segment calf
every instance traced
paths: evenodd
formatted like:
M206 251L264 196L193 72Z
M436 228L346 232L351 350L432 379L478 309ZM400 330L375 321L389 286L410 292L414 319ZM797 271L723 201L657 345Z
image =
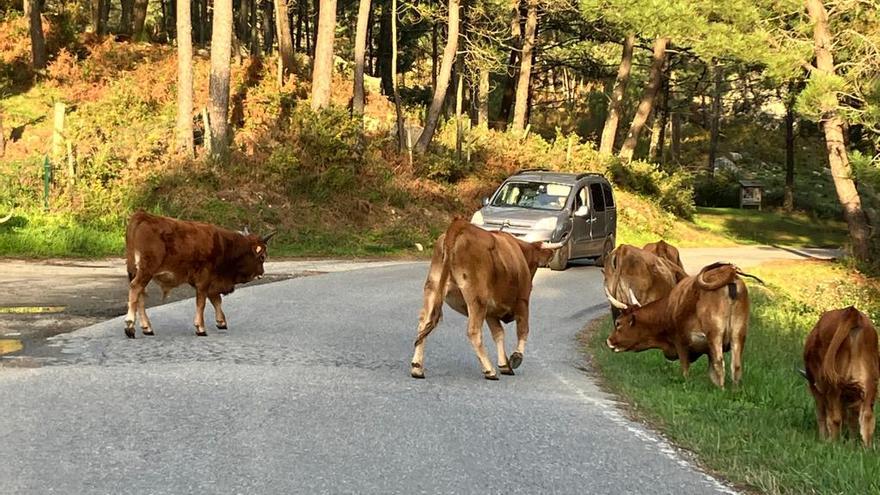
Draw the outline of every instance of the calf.
M196 313L194 323L197 336L207 336L203 316L206 299L214 306L217 329L227 329L227 321L221 307L221 296L233 292L235 285L263 277L263 265L267 255L267 242L275 233L262 237L257 235L230 231L207 223L178 220L137 211L130 218L126 232L126 262L129 280L128 311L125 320L125 335L135 339L135 312L139 318L144 336L155 335L145 309L145 288L152 279L158 283L166 297L170 290L186 282L196 289Z
M877 333L870 319L851 305L847 308L824 312L806 340L804 352L805 374L816 405L816 415L820 436L828 441L838 438L842 421L846 421L854 436L858 428L864 446L870 446L875 426L873 409L876 396L880 362Z
M540 242L526 243L505 232L489 232L457 218L438 240L435 246L427 279L424 288L424 304L420 314L419 325L412 362L411 377L424 378L423 364L425 340L441 319L443 300L453 309L468 317L467 333L486 379L497 380L496 372L482 344L482 327L485 319L496 344L498 365L502 374L513 375L513 370L521 364L529 331L529 302L533 278L538 267L547 265L560 244L548 245ZM505 351L503 322L507 323L515 320L518 339L517 350L508 358Z
M605 343L615 352L630 351L638 352L656 348L662 350L667 359L680 361L682 373L687 376L690 363L707 353L710 360L710 379L720 388L724 387L725 378L723 353L728 351L732 353L730 367L734 384L738 384L741 378L742 366L742 354L748 329L749 303L747 288L740 275L758 278L741 272L734 264L716 263L703 268L698 275L687 277L676 285L668 295L643 306L636 301L632 306L621 302L608 293L608 300L623 312L615 319L615 328Z

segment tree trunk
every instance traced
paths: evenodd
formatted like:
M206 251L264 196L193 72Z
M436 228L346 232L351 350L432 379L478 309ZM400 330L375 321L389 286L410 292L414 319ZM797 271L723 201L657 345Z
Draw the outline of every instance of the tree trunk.
M290 29L287 0L274 0L276 28L280 55L282 76L290 76L293 71L295 61L294 56L293 41Z
M391 48L392 52L391 57L391 66L393 74L392 81L392 89L395 107L397 123L398 145L398 150L403 151L406 146L404 121L398 89L397 72L397 0L391 0Z
M488 68L483 67L479 69L479 75L480 77L478 89L478 105L477 124L478 126L487 127L489 120L489 102L490 80L490 72Z
M121 0L120 24L119 29L120 33L126 35L131 35L133 28L132 21L134 6L134 0Z
M135 40L140 41L144 39L144 28L147 12L148 4L148 0L134 0L133 13L133 19L132 38Z
M25 0L29 5L30 10L29 23L29 31L32 47L32 68L36 70L40 70L45 68L47 64L47 54L42 24L42 20L40 4L39 0Z
M251 34L249 23L251 15L252 3L253 0L241 0L238 21L238 31L241 42L250 46L250 32Z
M506 129L510 116L514 100L518 70L519 50L521 43L521 37L522 33L520 13L520 0L511 0L511 31L513 48L511 49L508 60L507 71L499 112L499 117L495 126L497 130L502 130Z
M202 46L206 45L211 29L211 19L209 18L208 7L208 0L200 0L199 3L200 12L199 17L200 21L199 34L199 41Z
M315 28L312 31L312 44L313 50L317 50L319 32L320 26L320 20L321 0L313 0L314 10L312 16L314 17L314 21L311 25ZM313 58L315 53L312 53ZM335 23L335 16L334 21Z
M455 61L458 43L460 5L458 0L448 0L448 21L447 40L443 55L431 104L426 119L425 127L415 146L415 152L424 153L432 140L438 123L440 112L442 108L449 84L453 65Z
M653 51L653 57L650 72L650 79L644 91L635 115L631 124L630 129L619 153L620 158L628 161L632 159L640 135L650 114L658 91L661 83L663 65L665 60L665 52L668 39L664 37L660 37L655 40Z
M250 52L251 56L255 56L259 55L261 49L260 45L259 30L259 10L257 0L251 0L250 17Z
M305 0L300 0L301 5L303 10L304 28L304 34L306 46L306 53L310 58L314 56L313 49L311 30L313 24L311 23L309 10L308 6L308 2Z
M635 34L630 34L624 40L621 60L608 108L608 113L603 130L601 138L599 152L604 155L612 155L615 142L620 116L623 110L623 102L631 70L632 64L633 49L635 41Z
M708 156L707 170L710 175L714 175L715 162L718 151L720 124L720 119L722 108L722 85L724 80L724 76L722 67L717 61L714 70L714 85L712 107L712 114L709 151Z
M671 118L671 148L670 146L671 161L677 166L680 162L681 140L681 117L678 111L672 113Z
M275 26L273 17L274 5L270 0L263 0L261 5L262 9L262 15L263 44L264 52L267 56L272 53L274 42Z
M354 72L354 80L352 110L354 115L362 115L364 110L365 101L364 86L364 66L368 26L371 8L371 0L360 0L358 13L354 54L355 65Z
M652 157L653 161L663 168L665 161L665 150L666 130L668 126L669 115L670 82L668 72L664 77L662 85L661 101L658 110L659 126L658 130L657 143Z
M394 71L391 66L391 47L392 43L391 34L391 18L389 6L386 2L382 9L379 22L379 35L377 55L377 62L381 83L382 93L387 96L392 96L393 92L393 83L392 78Z
M432 34L431 38L432 46L432 88L436 87L437 82L438 66L438 33L439 27L435 21L432 25Z
M519 74L516 90L514 113L512 124L512 131L521 132L525 128L529 103L529 94L531 78L531 72L536 34L538 0L529 0L527 14Z
M230 69L233 17L232 12L232 0L214 0L211 47L211 70L209 86L209 111L211 134L211 150L213 157L222 158L227 155L229 142L228 131L228 114L230 90Z
M843 208L853 246L853 254L856 258L864 261L868 260L870 253L869 243L870 229L867 216L861 205L861 200L852 178L852 173L844 143L843 130L844 122L835 110L825 115L822 122L833 180L838 197ZM817 70L833 76L835 70L833 56L830 50L833 45L831 34L828 28L827 14L821 0L806 0L806 6L811 19L814 23L814 46Z
M193 156L193 126L192 122L193 106L192 42L191 3L187 0L177 0L176 26L178 50L178 69L177 100L178 104L177 115L177 133L178 149L189 156Z
M105 32L104 13L106 0L90 0L90 30L97 35L103 35ZM26 4L27 0L24 0Z
M317 111L329 105L333 70L333 58L334 52L333 48L335 35L336 15L336 0L321 0L320 5L317 30L317 38L315 48L314 67L312 77L311 109Z
M785 211L792 211L794 208L794 157L795 149L794 145L795 141L794 130L794 103L793 84L789 83L788 90L788 96L786 100L786 105L785 128L786 132L785 143L785 163L786 173L785 178L783 207Z

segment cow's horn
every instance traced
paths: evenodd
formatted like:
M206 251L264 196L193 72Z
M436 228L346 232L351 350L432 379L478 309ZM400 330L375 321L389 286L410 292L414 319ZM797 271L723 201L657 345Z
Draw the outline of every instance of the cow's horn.
M13 211L10 211L10 212L7 216L0 219L0 224L2 224L6 222L11 219L13 215Z
M632 289L630 287L629 289L629 294L632 304L640 307L641 305L637 299Z
M556 249L560 248L564 246L564 243L560 242L554 243L543 242L542 244L542 248L547 249Z
M248 226L245 226L241 232L242 235L246 236L250 235L250 232Z
M609 301L612 305L613 306L619 309L628 309L628 305L618 300L612 296L606 286L605 291L606 295Z
M266 235L261 238L261 239L263 243L267 243L272 237L276 235L277 231L273 231Z

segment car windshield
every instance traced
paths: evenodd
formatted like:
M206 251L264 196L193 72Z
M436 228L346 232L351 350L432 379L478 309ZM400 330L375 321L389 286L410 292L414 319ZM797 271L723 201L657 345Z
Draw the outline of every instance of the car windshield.
M571 190L571 186L553 183L531 182L508 182L502 186L501 190L497 193L492 204L493 206L506 207L513 206L534 209L558 211L565 207L566 200Z

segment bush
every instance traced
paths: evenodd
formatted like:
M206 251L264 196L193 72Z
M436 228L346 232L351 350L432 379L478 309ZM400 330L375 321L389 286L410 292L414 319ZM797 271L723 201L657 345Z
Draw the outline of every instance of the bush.
M695 178L694 185L694 197L696 205L710 207L739 207L739 192L740 188L737 181L738 179L730 172L726 170L719 170L714 175L702 174Z
M656 199L662 208L680 217L688 219L692 218L695 211L694 202L694 190L690 176L681 170L670 173L660 170L657 165L641 161L623 162L619 160L612 160L609 164L609 171L614 181L618 186L633 192L648 196Z

